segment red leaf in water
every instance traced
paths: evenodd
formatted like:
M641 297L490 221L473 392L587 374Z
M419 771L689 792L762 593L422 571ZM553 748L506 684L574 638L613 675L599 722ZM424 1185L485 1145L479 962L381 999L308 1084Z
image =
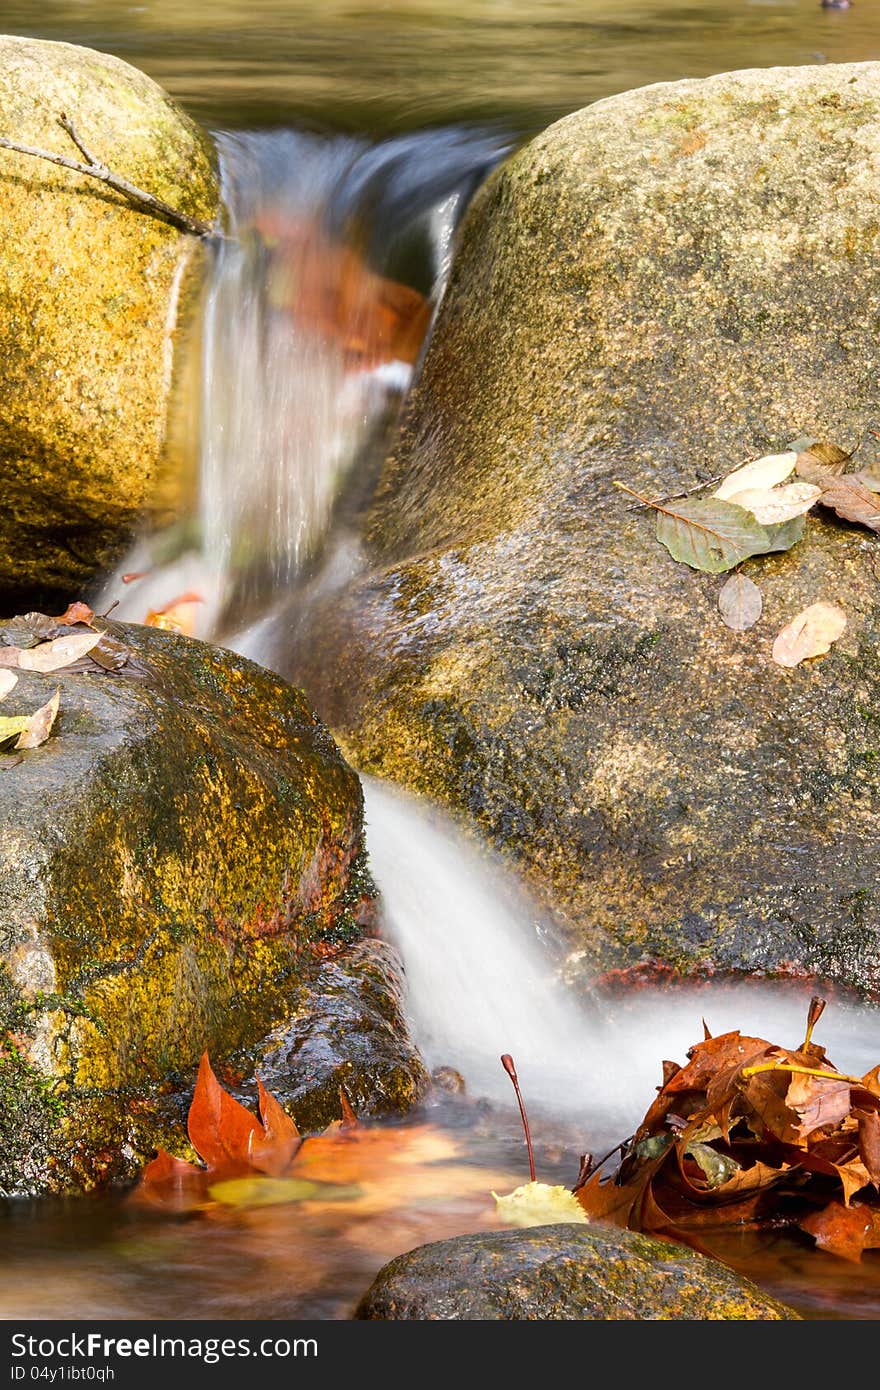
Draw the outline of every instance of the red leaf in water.
M187 1210L202 1204L205 1193L205 1171L160 1149L155 1157L143 1170L136 1195L149 1202L179 1210Z
M255 1135L259 1141L266 1137L259 1121L223 1089L212 1070L207 1051L201 1057L196 1085L187 1123L188 1133L194 1148L212 1172L239 1173L248 1171L251 1166L251 1153Z
M303 1142L295 1123L279 1103L258 1078L259 1106L263 1132L262 1136L256 1129L251 1134L249 1155L250 1163L254 1168L271 1176L279 1176L287 1169Z
M803 1230L814 1236L818 1246L849 1261L860 1262L864 1249L880 1247L880 1212L863 1205L844 1206L840 1201L832 1201L823 1209L803 1219L800 1223Z

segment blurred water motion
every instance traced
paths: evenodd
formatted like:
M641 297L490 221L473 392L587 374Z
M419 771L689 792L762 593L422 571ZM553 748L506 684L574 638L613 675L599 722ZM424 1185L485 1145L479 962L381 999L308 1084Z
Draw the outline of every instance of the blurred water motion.
M599 97L647 83L746 67L880 59L880 6L867 0L848 11L823 10L817 0L456 0L394 0L369 7L351 0L324 0L319 4L290 0L215 0L206 5L187 0L40 0L2 0L0 26L4 31L86 44L115 53L147 71L208 124L223 126L312 122L315 126L380 132L454 121L498 121L524 135Z

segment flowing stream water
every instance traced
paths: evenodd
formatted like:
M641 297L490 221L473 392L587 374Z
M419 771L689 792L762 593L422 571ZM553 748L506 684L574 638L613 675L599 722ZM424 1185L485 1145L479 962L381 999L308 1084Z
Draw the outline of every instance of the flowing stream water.
M703 4L704 31L694 25L700 6L651 3L509 6L506 31L488 4L462 22L476 46L491 44L498 64L478 80L461 56L468 90L453 101L439 55L463 44L456 6L394 5L401 72L421 74L424 104L377 89L368 62L390 23L334 3L323 19L324 93L307 62L316 22L302 20L297 53L275 0L215 6L213 22L196 22L193 6L47 3L38 20L11 0L6 27L35 35L94 43L141 63L200 113L260 125L273 92L274 128L226 131L217 136L230 233L214 250L183 410L182 516L173 526L143 538L103 588L121 618L142 622L151 611L284 671L285 637L312 585L344 584L359 565L358 510L385 451L447 273L456 223L479 180L522 134L595 97L643 81L744 65L761 35L768 62L880 56L880 26L857 15L849 30L797 0L738 6ZM757 981L695 990L640 991L623 999L572 998L559 981L555 936L506 867L462 826L394 788L366 780L368 852L384 903L384 928L406 961L412 1028L431 1066L453 1066L465 1076L469 1099L435 1099L428 1114L449 1148L432 1153L438 1188L423 1191L416 1182L385 1208L341 1221L282 1208L221 1214L184 1228L111 1197L70 1203L14 1203L0 1207L8 1277L0 1281L0 1316L345 1316L381 1262L421 1241L493 1224L489 1190L524 1178L522 1138L499 1054L512 1051L538 1128L541 1177L571 1183L580 1150L600 1150L629 1134L653 1098L661 1058L679 1058L701 1034L701 1016L718 1032L734 1027L794 1045L802 1034L805 993ZM798 1246L745 1251L732 1242L723 1252L814 1317L880 1315L880 1276L809 1259ZM878 1059L878 1015L843 1001L822 1019L821 1040L845 1071L865 1070ZM277 36L276 51L249 60L251 37L262 23ZM347 35L344 63L330 41Z

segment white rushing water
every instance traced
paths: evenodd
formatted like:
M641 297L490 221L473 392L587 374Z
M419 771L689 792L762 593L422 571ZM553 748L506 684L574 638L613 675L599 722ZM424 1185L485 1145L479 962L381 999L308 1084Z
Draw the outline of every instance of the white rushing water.
M476 846L447 816L383 783L364 778L370 865L382 895L385 928L404 956L411 1022L430 1066L450 1064L464 1075L470 1091L512 1103L510 1084L499 1063L501 1053L512 1053L529 1106L576 1118L591 1143L621 1138L635 1127L655 1094L663 1058L684 1062L686 1050L703 1036L702 1017L716 1034L734 1029L795 1047L804 1037L806 995L760 980L678 991L641 990L617 1007L591 998L576 1001L554 978L552 958L541 938L540 921L501 860ZM842 1069L863 1074L880 1054L880 1010L833 1002L822 1019L815 1035Z

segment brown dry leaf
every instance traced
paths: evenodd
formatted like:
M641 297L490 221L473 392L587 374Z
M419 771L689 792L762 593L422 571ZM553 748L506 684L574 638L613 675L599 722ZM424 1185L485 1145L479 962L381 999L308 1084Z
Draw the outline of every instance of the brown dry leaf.
M60 701L60 691L56 691L49 701L28 718L27 726L19 736L14 746L16 750L35 748L39 746L48 739L58 712Z
M819 1247L852 1262L860 1262L864 1249L880 1248L880 1212L864 1205L853 1205L848 1207L837 1201L832 1201L824 1209L801 1220L800 1227L814 1237Z
M760 523L767 526L784 523L806 513L823 496L821 487L804 482L797 482L774 488L749 488L735 494L729 499L732 504L740 506L751 512Z
M803 661L827 653L834 642L842 635L847 623L846 615L839 606L823 602L818 602L810 606L795 617L776 637L772 651L772 658L778 665L793 669Z
M802 1074L792 1074L785 1098L786 1105L800 1116L799 1132L802 1139L817 1129L837 1125L849 1115L851 1107L851 1095L849 1083L834 1079L824 1079Z
M796 457L796 469L798 476L807 482L820 484L830 476L841 476L853 453L846 453L836 445L821 441L815 441L806 449L798 451Z
M760 618L763 606L763 599L759 588L752 580L737 572L730 576L721 589L718 599L718 606L723 622L733 631L745 631L752 627Z
M830 467L823 463L816 455L816 447L797 456L797 473L805 482L816 485L822 490L818 500L820 505L834 511L842 519L861 525L875 532L880 532L880 501L875 493L854 474L841 474L842 467L850 456L842 455L841 461Z
M858 1123L859 1151L862 1162L873 1184L880 1189L880 1115L875 1111L859 1111L855 1112Z
M86 604L78 600L69 605L64 614L59 616L57 620L62 625L74 626L80 623L90 625L95 615L93 610Z
M768 455L753 461L739 468L726 476L713 495L717 499L730 501L734 499L736 494L753 489L771 489L786 480L795 469L798 455L791 451L776 455Z
M18 677L12 669L0 668L0 700L5 699L16 685L18 681Z
M89 654L93 662L107 670L113 671L121 669L129 660L129 650L123 642L109 636L108 632L101 632L99 641Z
M92 651L101 640L102 633L89 631L83 634L74 634L61 636L21 652L18 663L21 669L45 673L50 673L61 669L74 663Z

